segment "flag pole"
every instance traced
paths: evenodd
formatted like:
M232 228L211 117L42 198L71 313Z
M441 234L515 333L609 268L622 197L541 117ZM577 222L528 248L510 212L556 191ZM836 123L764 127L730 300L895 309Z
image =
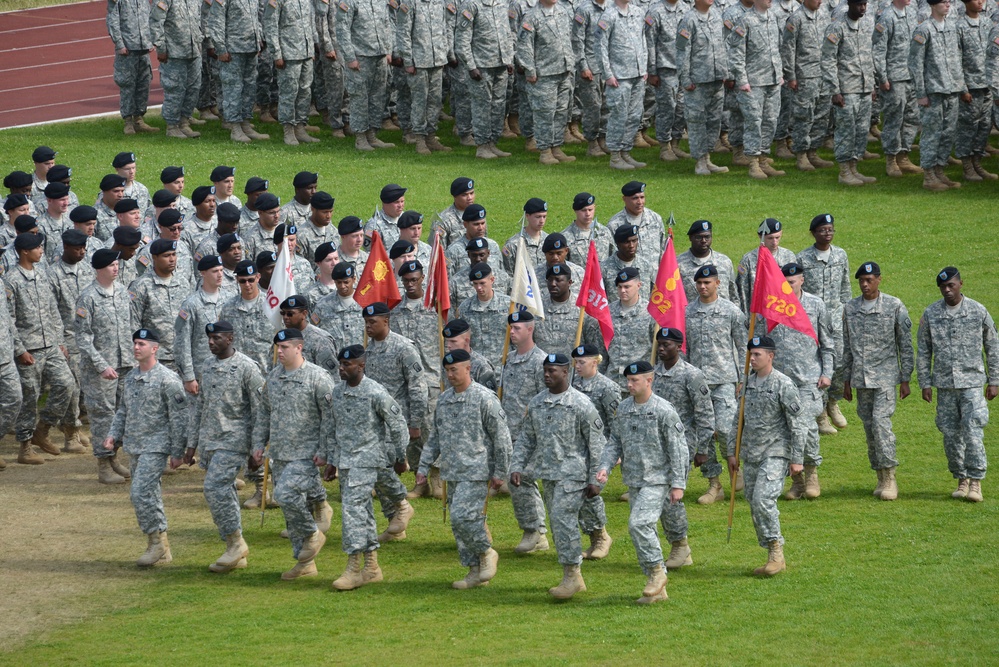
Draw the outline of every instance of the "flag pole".
M654 368L657 362L658 346L658 333L661 331L662 327L657 325L655 333L653 337L650 363ZM674 213L671 211L669 219L667 223L667 235L668 233L667 245L673 238L673 227L675 224ZM664 247L664 253L667 251Z
M582 333L585 315L585 308L580 308L575 337L575 342L574 347L578 347L581 343ZM592 243L594 238L595 220L591 225L588 240L588 246L587 255L593 248Z
M500 371L502 380L502 373L506 363L508 356L510 341L510 330L509 315L513 314L516 304L511 300L509 308L502 355L501 360L501 366ZM518 239L523 236L526 221L526 217L522 214L521 221L521 227ZM498 398L502 399L503 393L503 386L501 381L497 392ZM518 245L518 254L519 252L519 243ZM523 259L526 263L526 258Z

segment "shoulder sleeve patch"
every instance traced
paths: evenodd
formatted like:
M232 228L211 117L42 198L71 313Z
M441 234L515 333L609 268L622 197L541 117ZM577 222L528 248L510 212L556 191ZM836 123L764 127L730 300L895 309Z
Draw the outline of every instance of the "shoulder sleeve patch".
M129 289L128 294L130 301L134 301L137 297L136 293L134 291L130 290Z
M156 6L160 9L167 12L168 6L165 2L161 1L159 3L158 1Z
M177 316L186 321L189 317L190 316L188 312L188 311L182 308L183 309L180 309Z
M653 26L655 23L655 19L652 15L647 15L645 18L645 23L650 26Z
M924 44L926 39L924 35L918 32L913 34L913 41L914 41L920 44Z
M149 257L148 257L144 255L138 257L137 260L140 263L144 266L148 266L149 262Z
M678 433L682 433L684 429L682 424L679 420L674 424L674 428Z
M584 15L579 14L575 14L574 19L577 23L581 24L581 25L585 23L586 20Z
M319 316L314 312L313 312L311 313L310 314L310 320L312 324L317 326L319 325L321 320Z
M701 386L699 392L703 395L707 395L711 392L709 388L706 384Z
M466 20L471 21L475 18L474 17L470 10L465 9L467 10L462 10L462 15Z
M346 12L350 9L346 2L341 1L338 5L339 9L342 11Z
M906 317L904 321L904 324L907 329L911 329L912 325L911 319L907 317Z
M875 30L880 33L884 32L886 28L883 23L877 23L875 27Z
M456 14L457 10L456 5L453 3L449 3L446 5L446 9L452 14Z
M740 25L735 27L733 31L741 37L744 37L746 34L746 29L742 26Z
M85 318L87 315L87 310L81 307L77 309L76 310L76 314L78 317Z
M533 31L533 27L531 23L524 21L522 24L522 28L526 31L530 32Z
M600 418L599 417L594 420L592 425L594 429L598 431L602 431L603 429L603 424Z
M600 29L605 31L608 29L609 25L606 20L601 19L597 24Z
M729 30L733 30L733 22L729 19L725 19L723 22L725 28Z
M834 44L838 44L839 40L840 39L838 34L834 32L827 34L827 37L828 41Z
M323 398L329 406L330 405L332 404L332 393L326 393Z
M792 22L788 21L786 24L786 30L791 33L795 32L796 28L794 24Z
M790 406L789 405L789 409L793 414L797 414L801 411L801 407L800 403L796 402L792 402Z
M685 29L681 29L678 31L678 35L688 40L690 39L690 32Z

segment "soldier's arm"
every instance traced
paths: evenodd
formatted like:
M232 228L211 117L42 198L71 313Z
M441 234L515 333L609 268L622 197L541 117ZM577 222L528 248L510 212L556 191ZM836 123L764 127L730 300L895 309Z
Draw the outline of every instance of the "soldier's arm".
M115 51L126 48L121 35L120 18L120 12L118 4L118 0L108 0L107 4L106 25L108 33L113 42Z
M586 446L587 454L587 485L597 485L596 476L599 471L603 453L606 443L606 438L604 434L604 426L596 409L590 402L589 409L580 417L580 437Z
M932 342L932 336L930 319L928 315L929 308L927 308L919 322L917 329L917 354L916 358L917 366L917 380L920 387L924 390L931 387L933 349Z
M650 75L655 74L657 67L658 39L660 31L660 27L659 22L651 9L646 14L644 21L644 34L647 47L647 70Z
M332 409L332 394L334 386L332 379L326 374L318 375L315 396L320 417L319 434L319 443L316 455L322 455L333 450L332 442L335 436L335 424Z
M409 428L420 429L424 427L424 420L428 405L428 389L423 376L422 362L415 350L410 349L408 354L400 361L406 381L409 401Z
M690 77L690 68L691 48L692 42L696 29L695 25L696 21L687 21L685 17L679 24L676 39L676 60L679 83L680 87L686 89L693 84Z
M735 369L735 373L740 382L744 381L743 374L745 366L742 352L748 339L748 335L746 321L746 315L740 311L737 314L734 310L730 322L730 335L733 343L732 352L732 359Z
M676 489L686 489L687 471L689 464L689 451L687 445L684 427L681 420L675 411L670 411L660 419L660 439L669 463L668 482L670 487Z
M821 306L818 321L818 327L817 333L821 367L821 375L827 378L832 379L835 365L835 348L833 340L833 334L830 314L823 304L819 302Z
M192 397L188 411L189 417L187 431L187 448L197 450L200 444L200 431L203 415L204 403L207 399L207 392L202 391L196 396Z
M217 1L212 3L208 11L208 16L206 22L206 36L214 46L219 56L228 52L225 37L225 15L227 10L228 2L225 5Z
M396 13L395 32L395 44L394 51L396 56L402 59L405 67L415 67L415 63L413 59L412 34L415 21L416 10L408 6L404 3L400 3L399 9ZM405 12L401 9L406 6Z
M586 31L585 33L586 16L578 10L573 13L573 21L570 38L575 60L576 71L581 73L589 68L586 61L585 46Z
M900 370L899 383L905 383L910 382L914 367L914 355L911 330L912 323L904 304L899 303L899 307L896 313L895 324L895 335L898 352Z
M435 428L431 428L429 437L423 448L418 466L417 473L424 476L428 474L431 467L440 455L439 430L436 426L436 413L431 418L434 422Z
M787 427L790 431L791 437L791 453L790 464L803 465L804 448L808 432L808 418L804 413L799 392L792 382L786 380L781 389L780 398Z
M516 42L515 58L524 70L526 79L536 79L537 76L535 54L535 31L534 26L529 17L525 17L521 25L517 35Z
M328 5L329 0L314 0L314 4L317 44L320 51L324 54L329 53L334 51L334 41L330 33L328 16L330 11L336 11Z
M482 412L483 425L491 444L494 464L494 468L489 475L494 479L507 479L510 473L512 450L511 436L505 414L498 398L490 396L488 402L483 401L481 408Z
M521 425L521 431L517 439L513 444L510 468L510 473L523 473L528 463L532 458L537 448L537 437L534 425L534 416L530 405L529 405Z
M887 73L887 49L893 33L893 24L886 18L883 20L877 20L873 34L872 41L872 55L874 64L875 82L879 87L888 82Z
M184 387L178 380L171 380L163 384L163 400L167 408L167 416L169 428L171 457L176 458L182 457L186 448L187 438L186 430L188 419L188 411Z
M909 46L908 63L914 94L917 100L928 97L925 87L924 71L925 61L925 43L927 40L926 32L921 30L921 26L914 30Z
M262 25L264 35L267 43L271 50L271 61L283 60L280 38L280 11L278 7L279 0L268 0L265 4Z
M181 378L185 383L194 381L196 377L193 361L193 354L192 347L194 343L192 339L193 334L191 326L192 313L185 302L175 319L174 326L175 339L174 343L175 359Z
M792 14L788 19L781 33L780 53L783 65L783 76L786 81L793 81L797 79L796 72L796 56L798 41L798 22L796 18L796 14Z
M729 34L727 41L727 50L729 58L729 63L731 75L737 88L748 85L746 70L746 29L743 24L736 22Z
M702 373L691 376L687 386L688 395L692 403L694 412L694 422L696 446L696 454L710 455L713 446L714 424L714 411L709 387Z
M78 301L74 321L77 345L83 357L88 360L99 373L111 366L97 350L94 341L95 335L92 328L92 314L86 307L83 301Z
M6 303L9 313L11 321L11 330L14 341L14 353L15 357L19 357L27 351L21 339L16 325L17 319L16 304L16 300L13 293L13 288L5 282L1 283L5 289Z
M153 5L150 11L149 27L152 43L158 54L166 54L164 25L169 4L169 0L156 0Z
M249 417L252 423L251 440L251 446L250 451L262 451L266 445L269 428L269 416L265 417L264 403L265 387L264 377L254 363L250 364L245 371L246 378L244 384L250 408Z
M852 287L850 281L848 263L844 255L844 265L841 276L840 293L840 302L844 304L851 300L852 296Z
M454 52L468 71L477 69L472 50L472 37L475 15L475 3L467 2L459 9L459 14L456 18L456 24L454 42Z
M260 427L259 439L255 439L253 453L262 452L264 451L270 435L270 425L271 414L270 398L266 378L261 394L261 400L259 406L259 415L258 419Z
M612 471L622 456L623 447L618 432L616 419L612 426L610 435L606 441L602 456L599 462L598 472L605 472L608 474Z
M840 85L838 73L838 58L840 35L834 24L830 24L825 31L825 35L822 42L822 56L821 69L824 83L827 89L830 93L835 95L840 93Z
M125 427L127 422L128 412L128 403L123 397L118 406L108 432L107 437L112 439L116 442L121 442L123 437Z
M846 310L844 307L843 318L843 323L842 327L844 340L843 349L842 372L846 383L851 382L852 370L854 359L850 338L850 331L847 318Z
M597 22L595 45L596 54L600 63L601 73L601 77L605 82L614 76L609 56L609 47L610 29L608 18L602 18Z
M410 440L406 420L400 407L394 399L385 392L382 399L376 403L376 410L378 415L384 422L388 432L390 443L395 445L394 451L395 461L401 461L406 460L406 449Z

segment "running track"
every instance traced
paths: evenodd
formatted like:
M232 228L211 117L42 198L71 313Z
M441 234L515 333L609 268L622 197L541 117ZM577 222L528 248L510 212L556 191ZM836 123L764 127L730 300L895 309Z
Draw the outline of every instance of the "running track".
M118 90L113 80L113 47L105 27L106 2L99 0L28 10L0 13L0 129L86 116L118 112ZM159 84L156 57L152 55L153 75L149 106L162 104L162 90Z

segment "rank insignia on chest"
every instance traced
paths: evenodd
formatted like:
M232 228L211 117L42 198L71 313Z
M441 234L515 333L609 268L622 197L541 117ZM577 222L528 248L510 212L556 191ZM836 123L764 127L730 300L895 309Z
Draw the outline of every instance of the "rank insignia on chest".
M915 33L917 34L914 34L912 40L920 44L924 44L926 39L924 35L919 33Z

